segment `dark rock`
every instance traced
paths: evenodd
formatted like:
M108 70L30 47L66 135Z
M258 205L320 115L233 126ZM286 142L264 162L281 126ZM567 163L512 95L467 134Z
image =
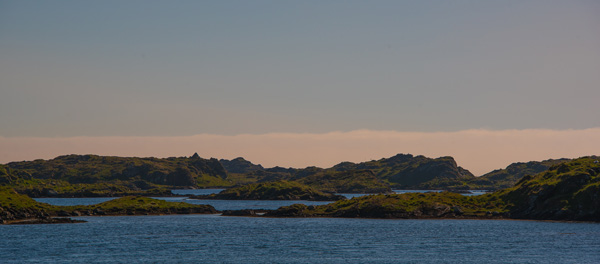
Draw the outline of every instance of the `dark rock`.
M54 191L56 190L50 189L43 189L42 193L44 193L42 194L49 197L53 197L58 196L58 192Z
M227 172L232 173L247 173L260 170L264 170L264 168L260 165L256 165L248 161L241 157L239 157L232 160L221 159L220 162L226 170Z
M63 217L71 216L71 213L68 212L63 210L61 210L57 212L57 215Z
M255 216L259 215L256 210L248 209L244 209L242 210L226 210L222 212L222 215L225 216ZM267 210L262 210L261 213L265 213L266 211Z
M93 215L106 215L106 212L103 210L99 208L97 208L93 210Z
M463 215L464 213L464 212L461 207L457 206L453 206L455 207L452 207L452 212L456 215Z

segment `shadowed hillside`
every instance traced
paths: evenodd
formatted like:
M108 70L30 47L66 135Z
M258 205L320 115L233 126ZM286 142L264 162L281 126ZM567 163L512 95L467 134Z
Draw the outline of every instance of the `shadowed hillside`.
M117 157L90 155L68 155L49 160L40 160L8 163L0 168L0 183L12 186L18 191L34 197L39 196L60 196L64 194L71 196L119 196L135 194L143 194L150 190L149 195L163 194L167 195L171 192L165 188L176 187L195 187L228 186L232 184L226 180L227 173L219 161L215 159L204 159L195 154L191 157L167 158L163 159L155 158Z

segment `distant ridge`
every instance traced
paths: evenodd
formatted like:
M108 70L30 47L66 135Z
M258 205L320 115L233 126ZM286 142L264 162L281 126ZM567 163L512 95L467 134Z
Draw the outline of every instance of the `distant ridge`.
M0 166L0 185L10 186L19 192L35 197L57 196L68 197L143 195L170 195L170 188L225 188L248 184L283 180L296 181L322 191L344 193L389 193L392 188L401 189L440 189L451 190L484 189L493 190L511 187L526 175L534 175L545 171L555 165L570 161L565 159L513 163L504 169L496 170L476 178L471 172L459 166L452 157L429 158L422 155L400 154L387 158L357 163L349 162L342 162L330 168L309 167L303 168L285 168L281 167L265 168L259 164L255 164L241 157L230 160L204 159L195 153L189 157L154 158L120 157L89 155L63 155L50 160L39 160L8 163Z
M238 158L231 161L225 160L220 161L228 172L245 173L259 181L266 181L280 179L290 179L299 180L308 177L315 177L315 175L325 175L344 172L348 172L371 171L375 178L387 185L396 188L406 188L411 189L427 187L437 183L452 180L467 180L476 178L469 171L458 166L452 157L442 157L434 159L421 156L414 156L410 154L399 154L392 157L358 163L344 162L338 164L330 168L325 169L316 167L309 167L301 169L276 167L264 169L259 165L255 165L241 158Z

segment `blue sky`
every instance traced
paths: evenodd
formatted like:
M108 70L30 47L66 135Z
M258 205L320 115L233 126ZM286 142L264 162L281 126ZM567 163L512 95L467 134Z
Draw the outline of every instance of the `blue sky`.
M450 155L478 173L505 166L510 162L590 155L600 147L600 47L600 2L591 0L557 1L550 0L464 1L57 1L0 1L0 162L51 157L73 153L83 154L169 156L189 155L197 151L204 157L231 158L243 155L260 164L290 166L330 166L339 161L375 159L400 153L425 154L432 157ZM171 149L160 142L179 142Z

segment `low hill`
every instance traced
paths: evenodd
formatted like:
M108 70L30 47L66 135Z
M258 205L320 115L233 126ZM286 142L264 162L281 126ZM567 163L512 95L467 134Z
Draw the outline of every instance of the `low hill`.
M319 190L336 193L391 193L392 191L389 185L378 179L372 171L368 170L333 171L327 170L328 171L319 172L315 174L297 179L300 182Z
M524 176L514 187L497 192L496 195L510 204L511 217L517 218L530 219L577 220L600 221L600 157L592 156L573 160L552 166L548 171L532 176Z
M390 218L498 218L552 220L587 221L600 221L600 157L590 156L565 162L551 166L547 171L533 175L524 176L514 187L478 196L464 196L450 192L436 193L418 193L394 195L374 195L358 197L345 201L339 201L331 204L316 206L295 205L283 207L267 213L268 216L296 217L318 217L322 216L333 217Z
M67 155L48 160L40 160L9 163L0 167L0 184L11 185L20 192L29 194L33 196L79 196L83 195L98 196L93 193L106 196L137 194L144 194L140 191L158 188L173 187L191 187L230 186L232 182L226 181L227 173L219 161L215 159L204 159L195 154L191 157L163 158L114 157L91 155Z
M428 186L430 182L437 182L447 180L466 180L473 179L474 175L467 170L459 166L452 157L442 157L433 159L422 156L414 156L410 154L399 154L389 158L359 163L344 162L334 166L332 169L338 171L361 170L371 170L380 179L387 182L395 188L408 189L419 189L425 186Z
M80 222L66 218L54 218L57 217L63 217L87 215L126 215L169 214L188 214L192 213L203 214L213 214L219 212L209 205L196 205L179 202L172 202L144 197L123 197L95 205L83 206L55 206L38 202L25 195L19 194L11 188L5 187L0 187L0 224L32 224L45 223L67 223Z
M264 170L263 166L255 164L251 163L253 162L248 161L241 157L239 157L232 160L222 159L219 160L222 165L226 170L229 173L249 173L255 171Z
M340 217L363 218L401 218L406 219L429 218L504 218L506 209L503 201L489 195L476 197L472 196L464 196L456 193L446 192L439 193L435 192L429 193L412 193L385 195L373 195L358 197L325 205L309 206L298 204L287 206L268 212L266 216L283 217Z
M189 198L198 199L212 199L235 200L302 200L325 201L333 201L343 199L345 197L329 193L325 193L303 184L291 181L277 181L275 182L268 182L251 184L224 190L217 194L193 196Z
M512 163L504 169L495 170L469 181L469 185L474 185L481 189L500 189L513 187L521 178L527 175L534 175L545 171L554 165L569 161L569 159L548 159L550 160L524 162Z
M280 180L293 180L305 182L314 187L338 191L343 189L352 190L352 188L338 186L333 189L329 187L336 184L327 184L324 178L321 188L312 183L318 182L317 178L321 176L331 179L330 175L356 175L365 176L359 181L371 181L368 185L390 187L406 189L421 189L433 186L445 186L444 183L450 181L454 183L474 179L473 174L457 165L453 157L442 157L434 159L421 156L415 156L408 154L399 154L393 157L359 163L343 162L327 169L315 167L309 167L301 169L276 167L272 168L261 169L256 165L252 166L242 159L232 164L224 165L227 170L240 172L241 174L229 177L238 178L235 182L251 179L256 182ZM371 192L368 187L362 190L357 187L351 192ZM377 180L371 182L372 176ZM381 192L377 187L375 192Z

